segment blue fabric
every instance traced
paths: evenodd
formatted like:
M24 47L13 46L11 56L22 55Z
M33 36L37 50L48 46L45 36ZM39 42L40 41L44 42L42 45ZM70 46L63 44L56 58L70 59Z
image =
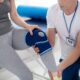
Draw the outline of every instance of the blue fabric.
M79 80L79 75L78 71L79 73L80 63L80 57L76 62L64 70L62 74L62 80Z
M41 7L31 6L21 6L21 5L17 7L17 11L20 16L27 17L34 19L37 19L46 20L46 16L48 8Z
M35 44L35 47L38 47L40 51L40 53L39 51L40 55L42 55L46 53L52 49L50 44L48 40L47 41L43 41Z
M34 30L33 31L33 36L31 36L29 32L27 33L26 38L26 42L28 46L32 46L36 44L37 42L46 41L47 40L47 36L46 35L43 31L36 29ZM39 36L39 34L40 32L41 36Z
M45 33L43 31L36 29L34 30L33 31L33 36L31 36L29 32L27 33L26 37L25 41L26 39L26 43L28 46L32 46L35 45L35 47L38 47L40 51L39 53L42 55L42 54L46 53L52 49L50 44Z

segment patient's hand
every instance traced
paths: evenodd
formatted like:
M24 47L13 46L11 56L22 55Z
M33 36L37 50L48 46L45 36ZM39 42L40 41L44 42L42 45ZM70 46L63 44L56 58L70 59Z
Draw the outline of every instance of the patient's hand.
M34 47L36 46L34 44L33 48L36 53L39 54L39 50L40 51L38 47Z

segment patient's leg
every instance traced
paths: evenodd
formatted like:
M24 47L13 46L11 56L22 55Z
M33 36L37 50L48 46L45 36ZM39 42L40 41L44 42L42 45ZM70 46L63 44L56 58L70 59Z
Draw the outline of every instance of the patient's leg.
M46 53L41 56L41 59L48 70L52 72L56 72L57 68L55 60L53 55L52 50Z

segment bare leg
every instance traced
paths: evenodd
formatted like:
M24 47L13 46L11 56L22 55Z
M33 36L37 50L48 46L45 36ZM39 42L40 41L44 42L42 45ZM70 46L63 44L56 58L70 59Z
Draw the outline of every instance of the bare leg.
M54 78L52 72L48 71L48 72L50 79L50 80L54 80Z

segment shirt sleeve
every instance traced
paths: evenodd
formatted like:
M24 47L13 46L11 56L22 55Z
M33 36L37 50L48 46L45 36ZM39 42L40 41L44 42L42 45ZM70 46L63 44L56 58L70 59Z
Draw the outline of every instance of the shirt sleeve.
M54 22L55 17L54 16L54 12L51 7L49 10L48 8L47 17L46 15L47 24L47 28L55 28L55 23L54 25L55 20Z

